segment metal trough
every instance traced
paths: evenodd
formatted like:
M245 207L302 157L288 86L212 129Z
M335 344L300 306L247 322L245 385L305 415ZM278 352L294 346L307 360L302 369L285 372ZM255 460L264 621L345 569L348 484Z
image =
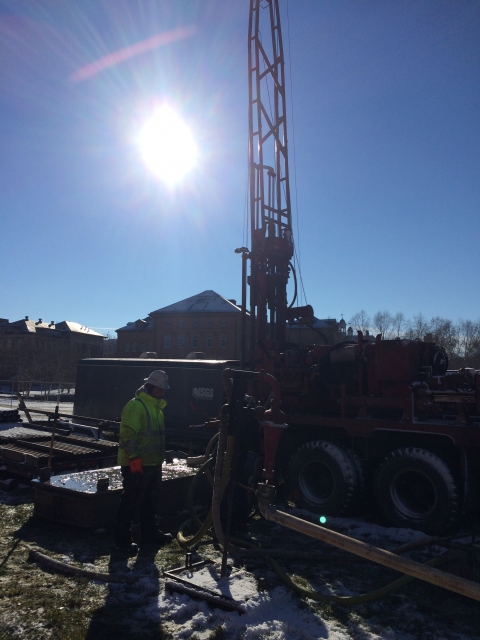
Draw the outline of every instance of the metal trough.
M34 514L52 521L84 527L103 528L113 524L122 489L122 478L119 466L56 476L43 483L36 479L31 482L35 490L34 503ZM175 461L171 464L164 463L162 471L162 480L158 496L157 515L163 516L177 513L185 509L188 490L195 471L186 466L186 461Z

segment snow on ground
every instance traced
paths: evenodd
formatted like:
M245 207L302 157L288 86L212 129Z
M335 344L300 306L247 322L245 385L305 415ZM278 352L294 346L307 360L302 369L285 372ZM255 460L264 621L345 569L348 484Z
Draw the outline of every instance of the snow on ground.
M183 565L184 553L175 542L152 552L142 552L130 559L118 559L112 552L109 536L29 519L31 491L28 495L0 493L2 535L0 539L0 623L0 637L46 640L66 637L107 638L162 637L166 639L219 640L480 640L480 609L478 602L416 580L381 600L349 608L301 598L281 583L264 559L230 560L226 579L218 580L221 551L207 539L197 550L203 559L214 561L200 570L184 570L181 575L211 590L228 595L245 608L245 614L221 609L178 592L165 592L164 570ZM279 563L297 580L324 594L357 595L379 588L398 577L397 573L254 516L243 536L262 546L315 551L320 555L314 560L304 559ZM424 534L408 529L386 527L358 518L328 518L327 527L391 551L400 545L424 538ZM84 583L76 579L53 574L26 562L29 548L37 548L68 564L105 572L136 575L140 578L133 585ZM431 556L445 551L440 547L427 546L408 553L407 557L423 562ZM71 636L66 633L72 612L79 616L83 616L77 624L88 632ZM317 521L317 516L307 511L285 507L290 512L309 521ZM477 544L472 554L465 556L466 563L479 557L480 548ZM466 545L473 540L466 528L460 532ZM75 593L75 605L80 610L72 609L71 593ZM459 566L447 567L452 573L463 567ZM109 634L113 627L124 634ZM475 575L465 577L478 580L480 573ZM2 636L5 627L12 635ZM7 589L10 596L2 598Z
M267 576L271 586L267 589L259 587L258 572L252 573L243 567L229 566L230 575L219 581L220 567L218 562L191 573L186 569L181 575L210 590L230 596L245 607L246 614L216 608L202 600L195 600L185 594L163 591L163 581L143 579L143 588L153 595L137 613L138 620L148 618L153 621L161 621L163 631L173 638L203 640L218 638L249 640L258 639L267 640L342 640L346 639L365 640L415 640L426 638L430 640L465 640L480 637L480 628L478 635L472 635L471 628L462 629L462 622L457 622L452 629L439 619L438 624L430 612L424 616L408 591L399 595L397 601L388 598L371 608L379 615L369 616L357 615L354 609L343 616L323 615L322 610L314 601L301 599L277 581L272 571L264 568L262 574ZM357 519L329 518L329 526L348 535L385 548L393 548L401 544L424 538L424 534L409 529L387 528ZM353 565L356 583L354 589L356 593L368 590ZM339 589L344 595L350 591L342 575L343 567L338 574ZM293 510L296 514L312 520L313 514L299 510ZM280 533L283 528L277 525L272 528ZM467 606L478 604L466 599ZM333 581L326 591L331 592ZM406 626L404 618L411 618ZM396 612L398 606L398 629Z
M174 625L167 623L164 629L173 631L175 638L190 638L195 633L198 640L206 640L211 637L212 629L221 627L228 638L236 638L241 635L246 640L252 640L258 638L268 638L272 640L294 639L311 640L326 638L333 640L341 640L352 637L335 624L328 625L308 608L299 606L294 600L292 594L282 587L277 587L269 592L257 590L253 577L244 570L239 570L235 577L235 601L245 603L246 613L229 612L211 608L204 602L192 600L189 596L174 593L161 595L156 603L152 603L157 616L157 606L163 621L171 621ZM181 628L177 628L180 622Z
M29 398L24 398L26 406L31 414L36 414L35 409L43 411L49 411L54 412L57 401L57 399L53 392L50 400L46 400L42 395L33 395ZM10 394L0 394L0 409L14 409L18 408L18 399L14 396ZM59 409L60 413L69 414L73 413L73 401L63 401L60 397L59 402ZM21 417L23 417L26 422L26 416L24 416L24 412L20 410Z

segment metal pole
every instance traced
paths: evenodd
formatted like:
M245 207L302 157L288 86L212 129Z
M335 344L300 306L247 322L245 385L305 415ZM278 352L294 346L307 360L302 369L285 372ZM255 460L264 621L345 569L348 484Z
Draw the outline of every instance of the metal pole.
M55 408L54 418L54 422L52 430L52 434L51 438L49 454L48 463L47 467L51 470L51 465L53 449L54 444L55 432L58 425L59 409L58 403Z

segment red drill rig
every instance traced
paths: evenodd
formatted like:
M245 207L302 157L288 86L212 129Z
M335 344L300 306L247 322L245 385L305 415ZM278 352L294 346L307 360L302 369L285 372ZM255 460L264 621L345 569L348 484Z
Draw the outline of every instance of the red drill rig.
M253 414L261 424L265 444L263 477L268 483L284 481L294 502L326 516L346 514L363 496L369 506L375 502L388 522L437 534L455 525L462 511L477 511L480 503L480 372L470 369L448 372L448 359L444 349L426 341L367 339L359 332L357 342L345 341L338 344L288 344L287 325L296 318L309 325L314 315L311 306L299 307L287 302L287 285L294 255L289 184L284 59L278 0L251 0L249 26L249 136L251 248L236 249L242 256L242 311L243 315L242 370L230 373L234 391L230 390L229 429L251 429ZM250 311L247 315L247 283L250 288ZM247 279L247 262L250 261L250 274Z

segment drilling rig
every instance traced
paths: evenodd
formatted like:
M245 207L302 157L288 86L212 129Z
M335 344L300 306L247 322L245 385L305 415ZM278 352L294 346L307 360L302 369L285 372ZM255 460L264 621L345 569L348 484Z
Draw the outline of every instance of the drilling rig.
M287 340L287 325L296 319L308 326L313 320L313 308L296 306L296 291L290 304L287 300L287 284L290 276L296 281L290 197L284 57L278 0L250 0L248 47L249 103L249 178L251 246L235 250L242 255L242 355L240 371L228 371L224 377L228 401L223 413L229 435L251 433L242 440L257 444L263 482L288 487L289 496L298 505L323 515L344 515L366 498L370 505L375 501L387 522L434 534L453 528L462 512L478 510L480 503L480 372L472 369L449 371L446 351L430 341L368 339L359 332L356 340L332 344L294 345ZM247 286L250 294L247 314Z

